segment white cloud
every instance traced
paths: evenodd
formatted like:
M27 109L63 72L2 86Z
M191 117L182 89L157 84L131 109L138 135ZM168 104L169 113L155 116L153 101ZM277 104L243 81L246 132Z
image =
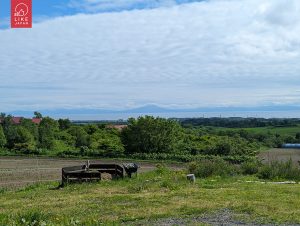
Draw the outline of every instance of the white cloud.
M162 105L193 106L254 105L277 103L287 104L300 103L298 88L299 90L300 56L300 2L296 0L212 0L208 2L193 3L150 10L140 10L88 15L79 15L54 19L35 24L33 29L23 30L8 30L0 31L0 111L18 109L77 107L95 107L116 108L153 103Z

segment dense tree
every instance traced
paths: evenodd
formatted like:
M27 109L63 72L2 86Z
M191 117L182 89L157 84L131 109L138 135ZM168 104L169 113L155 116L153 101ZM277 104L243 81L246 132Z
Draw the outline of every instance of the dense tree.
M39 147L48 149L52 150L55 144L55 138L59 130L59 126L57 121L48 117L45 117L41 122L38 129L39 133Z
M79 126L72 126L68 131L75 139L75 145L76 147L89 146L89 137L87 133L84 129L83 127Z
M38 129L38 125L34 123L33 123L31 119L27 119L23 118L21 121L20 125L28 130L33 136L36 142L37 141L38 141L39 132Z
M13 126L12 120L12 116L10 115L8 115L6 116L2 118L1 117L1 122L3 129L5 135L7 136L9 128L12 126Z
M242 128L257 127L276 126L280 127L281 126L296 126L300 123L300 119L280 119L250 118L241 118L237 117L227 118L213 117L215 118L195 118L179 119L179 120L184 127L199 126L211 126L215 127L236 128Z
M127 153L139 153L137 152L146 153L173 153L177 151L181 140L182 129L178 123L174 121L161 118L155 118L150 116L141 117L136 119L131 118L128 122L128 127L123 130L122 135L122 139L126 149Z
M7 142L9 148L12 149L24 152L31 151L33 151L35 148L35 143L33 135L29 132L29 130L24 127L20 126L11 126L8 131Z
M144 158L155 158L172 159L188 161L192 160L196 155L201 157L207 155L230 159L242 159L249 156L254 156L260 147L281 147L283 143L296 143L300 141L300 133L282 133L276 130L274 126L278 127L289 126L298 122L297 119L289 119L285 120L279 119L241 119L237 118L225 119L216 118L212 119L197 119L185 120L193 124L184 124L182 127L177 121L147 116L128 120L128 127L120 131L113 128L108 128L106 124L74 125L69 119L61 119L57 121L48 117L43 118L39 125L33 123L31 119L22 119L19 125L14 123L11 115L0 114L0 148L4 147L14 151L21 151L24 153L38 153L42 151L62 153L66 155L98 156L119 157L123 156ZM259 126L264 125L272 125L274 129L270 130L260 129L236 129L213 127L222 125L229 127L236 127L240 128L247 125ZM208 124L211 126L194 126L193 123ZM294 127L291 131L295 131Z
M63 130L65 131L60 131L57 135L57 139L61 141L66 145L70 147L75 147L76 139L76 138L69 133L68 132L67 130Z
M39 112L35 111L34 114L35 119L36 118L41 118L39 119L43 118L42 114Z
M298 142L300 142L300 133L298 133L300 132L296 133L295 138L297 141Z
M59 119L58 121L59 125L59 129L61 130L65 130L70 128L72 124L70 120L68 119Z
M0 148L3 148L6 144L7 143L5 135L3 131L3 129L1 125L0 126Z
M91 135L98 131L99 127L96 125L86 125L84 128L86 132L90 135Z
M124 147L121 140L119 135L118 132L112 131L108 131L104 129L105 130L99 130L91 135L90 139L91 139L90 149L95 150L98 155L101 154L107 156L111 156L115 157L120 156L124 153Z

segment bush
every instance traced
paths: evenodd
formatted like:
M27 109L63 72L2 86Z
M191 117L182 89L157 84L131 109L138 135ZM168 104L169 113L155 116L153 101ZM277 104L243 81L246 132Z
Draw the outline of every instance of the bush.
M223 177L235 175L239 173L238 167L234 165L227 162L220 158L214 158L216 159L208 160L209 159L202 160L198 162L194 162L189 165L189 172L194 174L199 177L204 178L212 176L221 176Z
M212 160L213 159L222 159L226 161L227 162L234 164L239 164L248 161L252 161L254 157L250 156L224 156L204 155L200 154L196 155L186 154L177 154L157 153L134 153L136 154L132 154L125 156L127 157L135 159L154 160L168 160L181 162L185 162L200 161L206 159Z
M259 171L259 169L261 165L258 161L248 161L241 164L241 170L242 174L247 175L253 175L258 173Z
M76 157L81 156L80 153L80 151L76 150L66 150L64 151L58 152L56 155L59 157Z
M294 165L291 159L287 162L282 162L274 161L269 164L262 166L259 171L258 176L261 179L268 179L273 180L284 179L300 181L300 170L298 166Z

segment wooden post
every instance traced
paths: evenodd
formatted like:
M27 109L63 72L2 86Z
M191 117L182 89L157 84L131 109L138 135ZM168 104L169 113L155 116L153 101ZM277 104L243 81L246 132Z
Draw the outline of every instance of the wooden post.
M187 178L190 182L195 183L196 179L195 175L193 174L189 174L188 173Z

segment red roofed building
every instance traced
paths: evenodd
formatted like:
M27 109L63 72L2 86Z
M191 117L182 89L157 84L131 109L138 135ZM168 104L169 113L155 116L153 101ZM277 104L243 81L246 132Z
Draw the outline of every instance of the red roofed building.
M39 125L41 123L42 119L40 118L34 118L33 117L32 122Z
M125 125L107 125L106 128L113 129L113 128L119 130L120 131L129 126Z
M16 125L19 125L24 117L12 117L11 120L12 123ZM40 118L33 118L31 119L33 123L39 125L41 123L42 119ZM0 123L2 123L2 120L4 119L0 119Z
M11 119L12 123L17 125L21 123L21 119L22 121L23 117L12 117Z

